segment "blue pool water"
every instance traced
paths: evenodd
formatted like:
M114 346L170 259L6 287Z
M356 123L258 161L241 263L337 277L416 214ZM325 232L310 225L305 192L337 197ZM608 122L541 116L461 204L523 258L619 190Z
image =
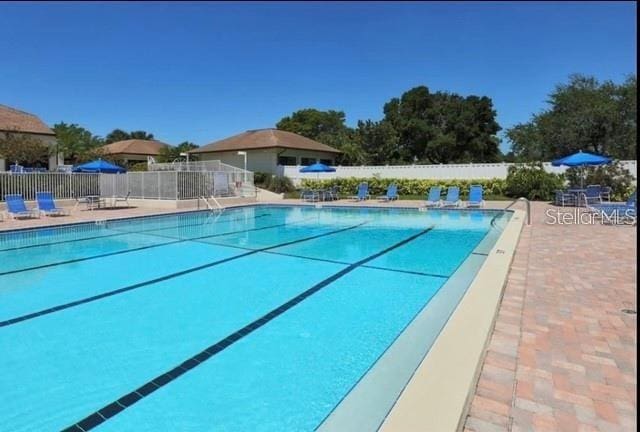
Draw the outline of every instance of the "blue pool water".
M0 234L0 431L59 430L152 431L165 430L265 431L308 430L316 429L419 313L429 313L429 300L442 289L469 255L485 256L499 232L497 220L508 218L508 213L475 211L435 211L258 206L228 210L218 215L202 212Z

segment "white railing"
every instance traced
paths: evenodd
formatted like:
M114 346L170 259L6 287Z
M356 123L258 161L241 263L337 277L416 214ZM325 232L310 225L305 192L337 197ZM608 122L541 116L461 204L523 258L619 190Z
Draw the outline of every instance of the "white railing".
M229 172L221 171L214 172L204 171L156 171L154 172L130 172L123 174L71 173L25 173L18 174L0 173L0 201L4 201L4 196L10 194L22 194L26 200L35 200L35 193L39 191L51 191L56 199L70 199L90 195L99 195L105 197L129 195L130 198L167 200L197 199L201 196L212 197L254 197L253 176L248 176L243 172L233 171Z
M71 199L82 196L91 195L98 195L100 192L100 187L99 174L85 173L60 173L56 172L40 173L4 173L0 172L0 201L4 201L5 195L12 194L22 194L26 200L35 200L35 196L36 192L45 191L51 191L57 199Z
M304 179L317 179L348 178L352 177L359 178L368 178L372 177L387 178L428 179L477 179L506 178L511 163L474 163L470 164L415 165L360 166L335 166L336 171L329 173L300 173L301 166L278 166L278 174L287 176L297 185ZM621 161L622 166L630 171L633 177L637 179L637 163L633 160ZM552 166L550 162L546 162L542 164L547 172L562 173L568 168Z
M244 183L242 175L234 172L184 171L155 171L151 172L131 172L124 174L100 174L100 195L105 196L124 196L128 194L130 198L169 200L197 199L202 196L209 197L240 197L255 196L255 191L252 196L247 194L247 190L254 190L252 181L250 184Z

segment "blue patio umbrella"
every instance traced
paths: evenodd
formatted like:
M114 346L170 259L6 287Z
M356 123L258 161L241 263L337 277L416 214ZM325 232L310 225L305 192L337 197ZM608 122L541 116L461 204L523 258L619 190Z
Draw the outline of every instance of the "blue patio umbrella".
M334 168L321 163L316 163L308 166L306 166L300 169L300 172L305 173L313 173L330 172L334 172L337 170Z
M318 177L319 179L319 173L326 172L334 172L337 170L334 168L326 165L318 162L318 163L313 164L302 168L300 170L301 173L318 173L317 179Z
M598 166L607 164L612 162L611 158L604 156L580 151L568 156L552 161L552 165L555 166L581 167L590 166ZM584 171L581 180L581 187L584 187Z
M83 164L77 166L73 168L72 172L91 173L122 173L127 172L125 168L115 165L103 160L99 159Z

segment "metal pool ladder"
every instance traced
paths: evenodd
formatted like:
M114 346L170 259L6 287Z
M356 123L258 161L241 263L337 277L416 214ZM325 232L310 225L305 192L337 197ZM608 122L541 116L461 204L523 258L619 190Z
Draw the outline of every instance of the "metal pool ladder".
M198 208L199 210L199 206L200 200L202 200L210 211L214 212L218 211L221 212L225 209L218 201L213 195L209 198L215 203L216 207L212 206L208 199L204 196L200 196L198 202Z
M515 200L507 206L504 210L507 210L518 202L523 201L526 203L526 209L527 225L531 225L531 217L530 204L530 200L524 197L520 197Z

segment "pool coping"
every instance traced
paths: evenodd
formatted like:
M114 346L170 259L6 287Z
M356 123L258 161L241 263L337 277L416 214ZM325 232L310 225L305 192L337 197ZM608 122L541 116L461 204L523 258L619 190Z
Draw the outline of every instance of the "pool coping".
M90 220L76 221L72 222L14 228L4 228L0 225L0 234L42 230L56 228L65 228L77 226L94 225L102 222L134 220L152 217L166 217L196 213L202 213L211 212L211 210L205 209L189 209L169 212L161 212L130 216L103 217ZM304 207L327 208L333 208L337 209L346 208L405 210L427 211L425 207L397 206L379 206L373 205L369 206L353 205L350 203L316 206L317 203L290 203L268 202L259 202L257 203L246 203L223 207L223 210L250 207ZM465 211L486 212L490 213L497 212L511 212L514 210L495 208L473 208L460 207L456 208L430 208L427 210L448 211Z
M428 352L403 390L378 430L391 432L424 430L431 431L458 431L462 429L490 338L524 221L524 212L520 210L515 211L458 305Z

